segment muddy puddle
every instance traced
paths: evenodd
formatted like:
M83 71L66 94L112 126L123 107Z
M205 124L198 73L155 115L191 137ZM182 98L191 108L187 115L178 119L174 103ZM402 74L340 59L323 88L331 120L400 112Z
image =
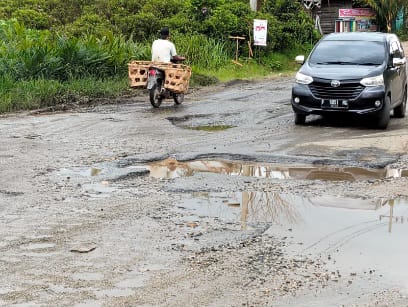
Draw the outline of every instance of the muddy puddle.
M408 175L408 170L386 168L380 169L370 169L355 167L314 166L290 166L270 164L235 162L230 161L200 160L181 162L170 158L165 160L153 163L148 166L150 172L150 176L157 178L173 178L190 176L200 172L208 172L236 176L244 176L264 178L285 179L327 180L334 181L348 181L378 179L393 177L404 177Z
M301 257L312 255L321 257L330 265L334 265L355 274L376 274L387 280L401 284L408 290L408 271L406 267L408 256L408 246L407 242L408 228L408 199L372 199L344 198L333 196L319 196L308 198L303 198L299 196L262 192L237 192L235 193L195 193L178 205L178 210L186 211L186 217L200 225L200 220L204 218L215 218L234 223L240 223L242 230L259 229L267 227L266 234L285 240L294 256Z
M74 180L80 178L93 178L96 180L116 180L133 176L143 176L148 174L153 178L168 179L192 176L197 173L212 173L233 176L242 176L262 178L279 179L317 180L338 181L375 180L375 179L408 177L408 169L397 169L391 168L373 169L357 167L318 166L304 165L288 165L222 160L204 160L178 161L172 157L164 160L150 163L146 165L133 165L123 168L118 167L113 164L103 163L100 165L88 167L79 167L71 169L62 169L57 171L58 176L66 179L64 180Z

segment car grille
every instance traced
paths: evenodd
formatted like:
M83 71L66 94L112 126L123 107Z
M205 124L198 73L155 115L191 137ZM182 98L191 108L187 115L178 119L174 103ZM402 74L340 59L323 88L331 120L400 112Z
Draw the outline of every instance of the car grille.
M358 97L364 88L359 82L359 80L355 80L341 81L340 87L331 87L331 80L319 79L315 79L314 82L309 85L309 87L312 92L314 96L320 99L343 99L352 100Z

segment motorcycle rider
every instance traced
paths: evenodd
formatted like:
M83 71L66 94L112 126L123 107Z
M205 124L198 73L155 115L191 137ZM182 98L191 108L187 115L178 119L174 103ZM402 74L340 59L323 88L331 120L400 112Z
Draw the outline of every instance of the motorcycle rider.
M147 87L151 104L157 108L160 106L163 99L172 97L177 105L182 103L184 99L184 94L188 88L188 83L191 73L191 68L185 65L177 64L185 60L185 58L177 55L175 46L169 39L169 29L166 27L161 29L160 34L160 39L155 40L152 45L152 63L148 69ZM183 73L183 79L176 79L173 73L167 74L168 71L173 72L175 68L185 70L186 74ZM177 77L181 77L179 70ZM172 79L175 82L171 82Z
M172 58L177 57L176 49L174 44L169 40L170 36L169 32L169 28L165 27L160 30L160 39L155 40L152 45L152 61L155 62L161 62L170 63L172 59Z

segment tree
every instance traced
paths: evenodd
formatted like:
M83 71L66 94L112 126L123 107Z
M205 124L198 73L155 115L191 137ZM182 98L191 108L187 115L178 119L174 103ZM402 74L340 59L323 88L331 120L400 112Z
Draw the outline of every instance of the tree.
M392 22L396 17L401 8L408 5L408 0L364 0L377 14L380 19L384 20L385 24L386 24L387 32L391 32L392 28Z

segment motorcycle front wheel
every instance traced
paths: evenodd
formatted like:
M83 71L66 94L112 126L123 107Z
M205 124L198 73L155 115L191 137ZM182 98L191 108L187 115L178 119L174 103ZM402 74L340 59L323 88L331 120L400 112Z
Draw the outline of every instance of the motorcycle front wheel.
M176 105L180 105L184 100L184 94L174 94L173 98Z
M163 99L160 94L161 90L160 86L157 85L159 84L155 84L149 91L149 95L150 101L152 106L156 108L160 107L161 104Z

